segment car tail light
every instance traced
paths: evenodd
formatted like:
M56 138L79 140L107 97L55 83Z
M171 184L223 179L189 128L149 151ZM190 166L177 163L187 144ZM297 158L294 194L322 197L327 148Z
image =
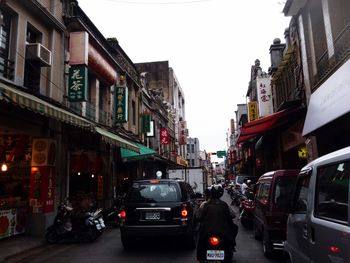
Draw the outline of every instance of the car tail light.
M336 246L331 246L327 249L331 252L334 253L339 253L340 252L340 248Z
M209 241L211 245L216 246L220 243L220 241L218 237L212 236L210 238L209 236Z
M182 218L186 218L188 216L188 212L186 208L184 208L186 207L182 208L181 212L181 216Z
M119 214L120 218L123 220L125 220L126 216L126 214L125 210L121 210Z

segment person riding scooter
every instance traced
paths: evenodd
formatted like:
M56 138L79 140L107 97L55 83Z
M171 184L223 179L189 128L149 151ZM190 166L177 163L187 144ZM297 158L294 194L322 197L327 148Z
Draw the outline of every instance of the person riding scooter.
M228 244L231 256L236 244L235 239L238 232L238 227L234 224L233 219L235 215L232 209L227 205L229 204L219 199L223 196L224 191L221 185L214 185L210 187L210 196L208 200L203 202L197 212L196 217L199 223L199 235L197 247L197 260L202 261L205 253L206 248L206 244L208 236L214 234L222 237L226 244Z

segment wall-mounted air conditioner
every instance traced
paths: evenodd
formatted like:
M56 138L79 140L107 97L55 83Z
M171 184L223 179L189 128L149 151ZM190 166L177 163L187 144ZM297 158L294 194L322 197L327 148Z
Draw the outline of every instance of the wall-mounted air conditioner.
M40 62L40 66L44 67L51 66L51 51L49 50L41 44L39 43L29 43L27 44L26 45L26 59L31 60L39 61Z

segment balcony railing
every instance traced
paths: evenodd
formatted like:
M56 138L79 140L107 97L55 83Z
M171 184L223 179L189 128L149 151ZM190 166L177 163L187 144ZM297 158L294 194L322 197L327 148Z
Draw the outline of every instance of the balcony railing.
M111 123L111 113L105 111L100 109L99 112L99 117L97 121L96 118L96 108L94 104L87 102L86 103L86 118L92 121L97 122L104 125L110 125ZM70 109L75 113L81 116L82 116L82 103L70 103Z
M336 38L334 42L335 50L335 55L336 63L338 63L340 62L346 57L350 54L350 23L348 23L348 24L341 32Z
M335 55L331 58L329 58L327 49L323 54L317 61L317 74L314 80L313 90L315 90L319 85L328 75L331 72L347 57L350 55L350 22L339 34L335 39L334 42Z

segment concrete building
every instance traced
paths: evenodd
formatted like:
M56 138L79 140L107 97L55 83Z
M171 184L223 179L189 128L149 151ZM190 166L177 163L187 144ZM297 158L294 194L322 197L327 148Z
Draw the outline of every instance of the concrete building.
M187 137L187 158L186 158L189 165L189 167L197 167L201 166L200 147L198 138L193 138L189 137L188 139Z

